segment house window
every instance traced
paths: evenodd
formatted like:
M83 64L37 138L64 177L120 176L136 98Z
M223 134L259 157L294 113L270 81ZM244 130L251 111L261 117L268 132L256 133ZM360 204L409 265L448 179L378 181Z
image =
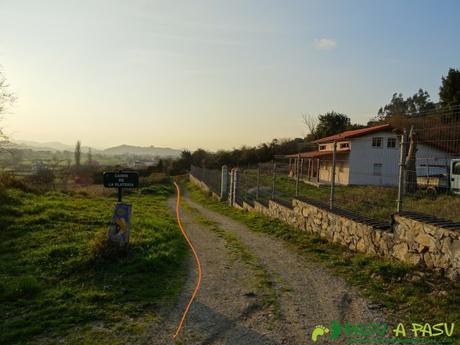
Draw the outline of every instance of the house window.
M454 162L452 168L452 174L455 175L460 175L460 161L456 161L458 162Z
M374 163L373 168L373 175L376 176L382 176L382 169L383 165L380 163Z
M319 148L319 150L325 150L326 149L326 145L320 145Z
M396 138L388 138L387 141L387 148L396 148Z
M349 143L341 143L340 145L340 149L348 149L349 147Z
M381 137L375 137L373 138L372 139L372 147L377 148L382 148L383 138Z

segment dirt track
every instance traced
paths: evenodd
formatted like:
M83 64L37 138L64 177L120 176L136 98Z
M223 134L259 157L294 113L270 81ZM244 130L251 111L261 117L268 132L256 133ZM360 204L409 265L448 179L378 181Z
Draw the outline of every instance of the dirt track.
M178 340L179 344L220 344L243 345L280 344L312 344L310 333L316 325L329 325L332 320L357 322L383 321L382 313L358 295L356 291L345 284L341 279L334 276L326 269L297 254L281 241L262 234L252 232L244 225L220 214L209 210L186 198L182 201L188 205L187 211L181 210L182 221L201 259L203 270L203 281L199 296L191 308L184 328ZM178 322L180 314L187 302L195 283L194 261L190 260L189 278L178 304L164 324L163 328L159 333L171 335ZM172 344L166 335L160 339L156 336L150 340L155 344ZM327 344L326 338L319 337L317 344ZM171 208L175 208L175 200L170 199ZM340 341L334 340L334 344L340 344Z

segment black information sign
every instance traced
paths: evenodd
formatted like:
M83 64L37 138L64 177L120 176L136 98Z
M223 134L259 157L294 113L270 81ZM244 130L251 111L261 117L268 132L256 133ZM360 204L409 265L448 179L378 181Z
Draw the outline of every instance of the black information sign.
M119 172L106 172L103 174L104 186L108 188L134 188L138 187L139 181L139 176L137 172L129 171L121 171Z

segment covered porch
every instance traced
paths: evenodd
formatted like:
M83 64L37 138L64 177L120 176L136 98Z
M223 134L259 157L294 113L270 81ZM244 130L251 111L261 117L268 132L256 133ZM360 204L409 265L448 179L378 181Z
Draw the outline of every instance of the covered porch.
M313 151L296 154L292 154L284 157L288 159L289 172L289 176L296 179L299 175L299 179L305 183L317 186L326 185L330 185L332 176L332 151ZM349 169L348 162L349 150L336 152L336 171L335 180L337 184L348 185Z

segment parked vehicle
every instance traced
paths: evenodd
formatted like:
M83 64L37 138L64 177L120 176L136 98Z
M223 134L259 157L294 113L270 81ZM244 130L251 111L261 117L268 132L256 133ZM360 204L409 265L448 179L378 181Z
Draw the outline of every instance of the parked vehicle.
M460 194L460 158L458 159L451 159L449 167L445 173L428 175L421 175L417 176L417 183L420 188L429 190L433 192L444 191L448 190L455 194Z

